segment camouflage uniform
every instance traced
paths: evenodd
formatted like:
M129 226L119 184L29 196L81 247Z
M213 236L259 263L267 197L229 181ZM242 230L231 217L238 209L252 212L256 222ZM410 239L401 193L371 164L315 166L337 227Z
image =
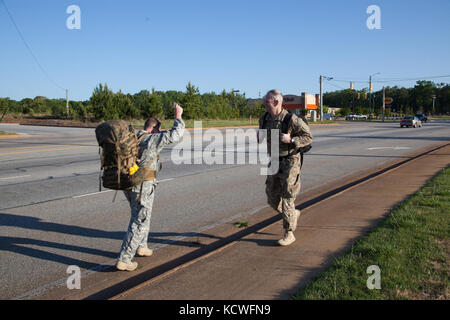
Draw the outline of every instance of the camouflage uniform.
M289 122L287 134L288 132L294 140L294 144L287 144L280 141L279 146L279 152L280 160L278 173L272 175L268 175L266 181L266 191L269 205L280 213L283 218L283 228L287 231L291 231L295 229L293 221L295 221L295 200L300 190L301 161L301 157L300 153L295 154L288 156L289 154L293 153L294 149L306 146L312 142L312 135L308 125L300 118L294 114ZM273 118L270 114L264 115L260 118L259 124L259 128L263 129L263 117L266 116L264 129L282 129L283 118L289 113L284 109L277 117ZM267 136L268 141L267 150L271 150L270 141L270 131Z
M119 257L119 260L128 263L135 255L138 248L147 248L147 240L149 232L151 215L155 189L157 184L157 179L144 181L142 185L135 186L132 190L124 191L126 197L130 204L131 212L131 216L128 230L123 242ZM153 134L148 134L148 136L143 138L139 145L139 158L140 160L139 167L147 167L159 171L160 165L157 156L165 146L179 142L184 132L185 125L182 119L176 119L171 130L161 132ZM137 133L138 138L147 132L142 130Z

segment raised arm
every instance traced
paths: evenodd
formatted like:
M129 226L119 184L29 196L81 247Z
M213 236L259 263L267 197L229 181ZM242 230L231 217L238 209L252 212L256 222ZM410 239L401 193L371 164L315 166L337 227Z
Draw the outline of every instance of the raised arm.
M154 135L151 139L155 139L156 148L158 153L165 147L174 144L178 143L181 139L184 133L185 125L184 121L182 119L183 108L175 102L174 105L174 111L175 117L173 126L170 130L164 131Z

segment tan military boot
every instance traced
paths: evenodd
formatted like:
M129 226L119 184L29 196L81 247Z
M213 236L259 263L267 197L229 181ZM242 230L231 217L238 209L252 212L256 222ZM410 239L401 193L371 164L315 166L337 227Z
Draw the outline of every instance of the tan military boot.
M138 264L137 262L132 262L126 263L122 261L119 260L116 264L116 268L121 271L133 271L137 268Z
M152 255L153 254L153 250L149 248L138 248L136 253L137 255L142 257L143 256L148 257Z
M296 240L294 235L292 231L285 231L284 237L278 241L279 245L283 246L287 246L291 244Z
M301 213L301 211L297 209L295 211L295 215L292 228L292 231L295 231L297 227L298 219L300 217Z

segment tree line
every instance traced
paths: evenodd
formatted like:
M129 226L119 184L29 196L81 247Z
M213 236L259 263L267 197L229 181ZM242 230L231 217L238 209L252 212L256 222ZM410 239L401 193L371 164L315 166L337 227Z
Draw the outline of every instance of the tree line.
M448 114L450 111L450 85L442 83L437 84L431 81L420 80L416 82L415 86L411 88L407 88L395 86L391 87L385 87L385 96L393 99L393 102L386 109L386 113L399 114L413 114L417 112L428 114ZM382 112L381 107L383 103L382 98L383 94L382 90L376 91L369 94L368 89L367 88L360 90L354 90L348 89L324 93L323 98L324 104L330 107L337 107L342 108L339 113L344 116L351 113L360 114L374 114L378 115ZM433 99L434 101L434 110L433 107Z
M109 88L107 84L99 84L93 91L89 100L83 101L69 101L69 114L71 119L99 121L115 119L145 119L151 115L164 119L173 118L172 102L176 102L183 106L184 112L182 116L186 119L232 119L254 117L258 117L266 111L261 101L246 98L244 94L240 94L237 90L223 91L217 95L215 92L200 94L199 88L188 82L185 91L170 91L142 90L135 94L126 94L121 91L115 92ZM65 99L49 99L39 96L33 99L28 98L17 101L6 98L0 98L0 112L7 109L9 113L29 115L46 115L58 118L63 118L67 116Z
M173 119L173 110L171 106L173 102L179 103L184 109L183 115L185 119L232 119L253 117L258 118L266 111L261 99L249 99L235 90L199 94L199 88L188 82L185 91L171 91L142 90L135 94L126 94L121 91L115 92L109 88L107 84L99 84L93 91L89 100L83 101L69 101L69 118L79 120L100 121L114 119L144 119L151 115L164 119ZM448 114L450 110L450 85L442 83L438 84L428 81L418 81L413 88L385 87L385 96L393 99L392 103L385 113L412 114L419 111L428 114ZM339 113L346 115L350 113L365 114L381 114L382 90L369 94L367 88L358 91L349 89L324 93L323 97L325 106L342 108ZM18 101L7 98L0 98L0 120L6 113L18 116L27 115L31 116L42 115L58 118L67 118L66 105L65 99L49 99L38 95L35 99L27 98Z

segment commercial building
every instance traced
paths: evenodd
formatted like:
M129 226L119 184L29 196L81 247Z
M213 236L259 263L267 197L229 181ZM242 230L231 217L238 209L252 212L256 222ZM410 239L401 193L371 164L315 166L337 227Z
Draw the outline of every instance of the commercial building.
M283 102L282 107L299 115L305 109L305 118L314 120L320 117L320 95L318 94L314 95L306 93L307 92L302 92L300 96L294 95L289 94L283 95Z

